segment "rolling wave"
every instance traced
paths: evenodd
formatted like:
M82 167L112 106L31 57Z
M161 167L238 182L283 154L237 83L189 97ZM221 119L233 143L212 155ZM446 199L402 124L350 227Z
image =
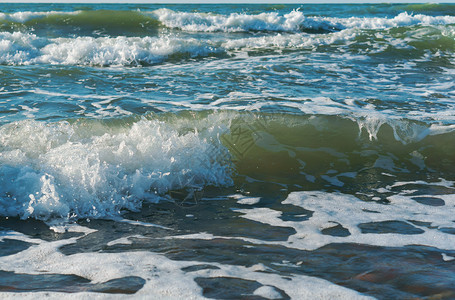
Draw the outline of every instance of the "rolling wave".
M113 38L103 37L96 38L88 37L45 39L31 33L13 32L15 33L1 32L0 37L0 63L12 65L49 64L72 65L90 65L101 66L124 65L139 65L159 63L168 60L178 60L184 58L204 57L221 53L219 49L196 39L185 39L169 37L127 37L121 36Z
M165 8L152 11L124 11L108 10L61 12L54 11L44 12L30 12L0 13L0 24L2 28L22 28L45 29L49 26L55 28L60 27L73 33L87 34L91 32L110 35L155 34L159 28L164 27L193 32L302 32L315 33L326 33L354 28L361 29L382 29L398 27L406 27L418 25L429 26L455 24L455 16L432 16L421 14L411 14L403 12L393 17L352 17L348 18L309 16L297 9L283 15L277 12L269 12L257 14L233 13L228 15L207 13L185 12L175 11Z
M404 12L390 18L380 17L356 17L344 18L307 16L301 10L294 10L286 14L275 12L266 12L258 14L234 13L224 15L192 12L181 12L164 8L151 11L84 10L71 12L30 12L0 13L0 64L13 65L51 64L64 65L115 66L137 66L154 64L169 61L173 62L190 58L235 56L238 51L255 51L260 54L262 50L271 51L309 51L348 52L355 55L378 55L392 53L394 57L404 56L417 59L429 54L442 55L446 52L450 55L455 49L455 16L431 16L420 14L413 15ZM335 45L338 47L324 47Z
M405 31L391 29L386 31L350 29L326 34L292 33L246 37L203 39L195 37L184 37L177 35L170 35L135 37L120 36L112 37L102 37L82 36L67 38L60 37L54 38L42 37L34 33L22 32L0 32L0 64L11 65L53 64L58 65L117 66L137 66L161 63L166 61L175 62L191 58L218 57L224 57L235 56L238 51L243 52L254 51L258 54L284 50L291 51L307 51L314 52L320 50L331 52L349 53L356 55L374 56L391 54L396 58L404 55L409 58L419 59L432 53L441 56L446 54L450 56L455 50L455 31L453 27L440 27L418 26ZM327 47L335 44L338 47Z
M158 21L138 11L99 10L95 11L87 10L89 11L59 12L55 11L45 12L18 12L10 14L0 14L0 28L6 30L10 29L17 30L32 30L39 33L43 31L47 34L64 36L63 37L75 35L114 36L134 36L155 35L160 25Z
M450 4L440 3L422 3L420 4L404 4L396 6L395 5L395 9L407 11L411 13L420 13L424 12L426 14L449 15L454 16L455 14L455 8L454 6Z
M322 17L306 16L303 11L295 10L287 14L281 15L275 12L252 15L234 13L229 15L215 15L196 13L189 13L177 12L167 9L159 9L149 14L154 16L162 23L168 27L189 31L197 31L210 32L214 31L233 32L262 31L304 32L319 33L339 31L345 29L355 28L360 29L381 29L397 27L406 27L418 25L444 25L455 24L455 16L429 16L420 14L414 15L404 12L392 18L381 18L377 17L369 18L352 17L348 18Z

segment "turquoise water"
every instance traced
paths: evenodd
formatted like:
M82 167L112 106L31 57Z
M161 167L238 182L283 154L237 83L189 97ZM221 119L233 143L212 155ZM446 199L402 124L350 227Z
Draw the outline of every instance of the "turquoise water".
M426 298L453 299L455 244L455 170L455 4L304 5L0 4L0 292L3 297L78 297L121 298L127 295L158 298L345 299L374 297L380 299Z

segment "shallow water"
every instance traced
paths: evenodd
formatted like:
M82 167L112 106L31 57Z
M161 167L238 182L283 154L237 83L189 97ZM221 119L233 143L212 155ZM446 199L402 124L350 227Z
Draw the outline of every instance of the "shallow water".
M341 299L450 299L454 297L455 230L455 132L455 6L443 4L401 5L143 5L0 4L0 293L2 298L71 297L75 298L150 297L156 298Z

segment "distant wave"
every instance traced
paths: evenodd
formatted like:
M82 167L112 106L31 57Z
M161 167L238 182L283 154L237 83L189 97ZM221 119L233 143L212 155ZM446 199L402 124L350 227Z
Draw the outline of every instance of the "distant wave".
M326 34L292 33L280 33L269 35L215 39L206 39L190 38L177 35L168 35L137 37L118 36L96 37L89 36L45 38L33 33L17 31L13 32L0 32L0 64L9 65L24 65L45 64L68 65L111 66L133 66L150 65L165 62L177 62L192 58L201 58L213 56L220 57L226 57L240 51L256 51L259 55L262 51L287 50L299 50L314 51L329 44L338 46L324 51L342 51L356 55L361 54L365 56L392 53L399 51L405 51L407 57L416 59L437 51L445 51L452 52L455 47L455 30L452 26L433 27L428 26L384 33L379 30L359 30L354 28Z
M42 24L45 25L54 25L91 26L120 26L127 29L131 26L140 25L143 27L147 25L158 25L157 21L138 11L97 10L96 11L88 10L89 11L79 10L81 11L65 12L58 11L36 12L29 11L10 13L0 13L0 20L14 22L34 26Z
M281 15L275 12L256 14L258 15L238 14L236 13L228 15L213 15L197 13L189 13L177 12L167 9L159 9L149 14L155 17L168 27L191 31L200 31L209 32L213 31L236 32L257 31L318 32L331 32L349 28L370 29L379 29L417 25L440 25L455 24L455 16L428 16L420 14L416 15L411 15L405 12L393 18L366 18L352 17L348 18L316 17L305 16L304 12L295 10L287 14Z
M46 26L54 26L67 27L66 30L71 31L79 30L83 32L91 30L97 30L101 33L116 35L130 35L134 33L145 34L155 33L158 28L163 27L172 28L184 31L199 32L248 32L252 31L295 32L321 33L338 31L351 28L366 29L382 29L396 27L402 27L418 25L442 25L455 24L455 16L431 16L420 14L415 15L404 12L392 18L361 18L357 17L343 18L307 16L301 10L295 10L283 15L276 12L271 12L256 14L232 13L228 15L201 13L180 12L164 8L152 11L114 11L110 10L63 12L52 11L48 12L19 12L8 14L0 12L0 23L6 24L6 28L21 25L32 28L46 28Z
M420 58L427 52L444 51L454 52L455 42L454 16L429 16L420 14L414 15L402 13L392 18L335 18L306 16L302 11L295 10L283 15L273 12L254 14L232 13L228 15L180 12L163 8L149 12L133 11L108 11L104 10L65 12L32 12L0 13L0 64L13 65L51 64L66 65L115 66L134 66L149 65L168 61L173 62L191 58L199 58L211 56L226 57L237 51L304 50L313 51L322 46L335 44L339 47L326 50L331 51L338 49L356 54L366 55L391 52L400 49L407 51L407 57ZM211 33L207 37L201 38L197 37L189 38L184 34L189 31ZM215 39L211 32L226 32ZM254 33L242 35L230 34L235 32Z
M422 12L427 13L437 13L441 14L442 12L447 15L455 15L455 8L454 6L450 4L438 3L433 3L427 2L429 3L425 3L417 4L419 3L409 4L404 4L391 7L394 8L398 10L402 10L413 13L418 13Z
M136 65L160 63L167 60L197 57L220 53L219 49L196 39L184 39L169 37L116 37L112 38L104 37L97 38L91 37L64 38L48 39L38 37L34 34L17 32L12 33L2 32L0 36L0 63L18 65L43 64L84 65L109 66L116 65Z

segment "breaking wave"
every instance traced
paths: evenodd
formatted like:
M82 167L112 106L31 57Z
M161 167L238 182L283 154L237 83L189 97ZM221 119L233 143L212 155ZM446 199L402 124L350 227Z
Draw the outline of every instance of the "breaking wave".
M455 23L455 16L429 16L420 14L412 15L404 12L392 18L361 18L357 17L343 18L306 16L303 11L295 10L287 14L281 15L276 12L264 13L253 15L235 13L228 15L215 15L209 14L177 12L167 9L159 9L150 14L156 17L160 22L168 27L189 31L196 31L211 32L215 31L234 32L260 31L311 32L320 33L337 31L350 28L367 29L382 29L396 27L402 27L418 25L446 25Z
M446 25L455 24L455 16L430 16L422 14L411 14L403 12L394 17L387 18L383 17L354 17L346 18L311 16L305 15L304 11L296 10L283 14L276 12L269 12L257 14L233 13L227 15L210 13L174 11L166 8L162 8L152 11L122 11L108 10L61 12L54 11L44 12L32 12L0 13L0 24L5 28L9 27L18 28L22 25L27 28L44 29L49 26L57 26L64 27L68 30L75 33L79 31L88 33L90 29L98 31L95 33L118 34L129 35L135 32L139 34L148 34L155 33L158 28L163 27L179 29L183 31L200 32L245 32L254 31L296 32L323 33L353 28L364 29L382 29L396 27L406 27L418 25Z
M47 64L108 66L115 65L138 65L159 63L168 60L206 56L219 53L218 49L203 42L195 39L184 39L169 37L127 37L121 36L113 38L105 37L88 37L66 38L46 39L30 33L13 32L15 33L1 32L0 37L0 63L16 65Z
M343 186L345 179L355 178L357 172L367 169L375 169L392 174L415 172L426 169L452 173L455 136L453 126L438 127L414 121L398 120L389 123L361 118L357 120L335 116L310 115L266 114L230 111L202 111L140 116L106 121L82 119L49 123L29 120L12 123L0 126L0 215L30 217L47 220L55 218L98 218L118 216L124 210L138 210L144 201L155 202L169 197L170 191L183 190L190 194L210 186L230 186L243 180L243 176L254 177L286 175L286 184L308 182L309 188L313 184L330 184L336 187Z
M45 64L68 65L109 66L134 66L149 65L166 62L177 62L195 58L216 57L223 58L236 55L238 51L245 52L253 50L259 54L265 50L266 54L272 51L316 51L322 47L333 45L338 46L325 49L324 51L349 53L356 55L360 54L365 56L383 54L405 52L407 57L414 58L422 58L430 52L440 56L442 52L450 54L455 51L455 32L453 28L439 27L419 27L405 31L392 31L388 32L372 31L367 32L356 29L351 29L325 34L291 33L249 37L229 38L216 40L182 37L172 35L137 37L118 36L114 37L95 37L87 36L68 38L44 38L33 33L21 32L0 32L0 64L11 65L24 65Z

